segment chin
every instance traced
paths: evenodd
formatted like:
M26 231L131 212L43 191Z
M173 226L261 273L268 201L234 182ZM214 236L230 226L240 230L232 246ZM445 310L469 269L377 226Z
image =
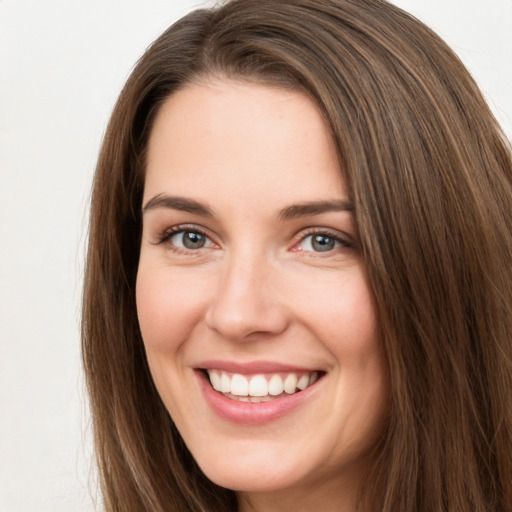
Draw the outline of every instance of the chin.
M219 486L236 491L251 493L279 493L284 491L313 493L324 486L344 486L343 482L359 480L362 473L369 468L371 448L363 449L360 445L349 448L340 453L336 448L333 438L326 432L307 443L305 439L293 440L293 432L289 432L287 436L282 436L282 432L267 432L265 438L241 439L234 436L230 439L218 436L215 443L207 443L203 442L191 447L197 462L206 477Z
M277 467L272 460L266 463L257 462L252 464L249 460L242 464L230 464L229 460L222 463L215 463L201 467L206 477L219 486L236 491L247 492L274 492L293 487L305 478L305 475L298 473L296 467Z

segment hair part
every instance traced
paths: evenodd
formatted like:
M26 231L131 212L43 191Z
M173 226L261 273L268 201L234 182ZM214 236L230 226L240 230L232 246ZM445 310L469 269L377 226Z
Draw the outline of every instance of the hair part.
M135 288L141 232L141 213L146 147L153 122L163 102L178 89L209 77L250 81L302 91L316 103L326 120L339 153L340 167L354 203L363 254L374 296L389 366L392 398L389 426L375 452L379 460L366 480L365 501L383 511L512 511L512 185L511 149L474 82L457 57L432 31L403 11L381 0L233 0L213 9L194 11L173 25L150 47L135 68L119 98L105 136L94 180L83 304L82 347L106 511L236 511L237 495L208 481L188 451L160 399L151 378L137 321Z

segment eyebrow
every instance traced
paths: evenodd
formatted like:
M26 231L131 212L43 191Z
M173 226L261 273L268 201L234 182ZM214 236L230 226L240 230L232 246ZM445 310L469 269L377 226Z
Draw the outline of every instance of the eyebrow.
M143 213L159 208L173 209L210 217L214 217L211 209L207 205L191 199L177 196L168 196L163 194L159 194L148 201L143 208Z
M323 213L335 211L346 211L351 212L355 210L354 204L348 200L329 200L327 201L317 201L300 203L291 205L281 210L278 216L280 220L286 220L308 216L318 215Z
M346 211L351 212L355 209L353 203L348 200L329 200L325 201L316 201L299 203L290 205L282 209L278 215L278 220L288 220L302 217L311 216L333 211ZM163 194L159 194L150 199L143 207L143 213L152 210L160 208L174 209L205 216L213 218L214 215L210 207L205 204L192 199L178 196L170 196Z

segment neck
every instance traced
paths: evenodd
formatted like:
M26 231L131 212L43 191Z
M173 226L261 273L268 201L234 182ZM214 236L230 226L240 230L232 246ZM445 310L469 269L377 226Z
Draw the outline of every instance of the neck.
M239 502L239 512L292 512L300 510L300 512L329 512L333 511L340 512L364 512L363 505L358 503L358 487L350 483L342 484L338 482L314 487L305 486L297 488L274 491L256 492L242 492L238 494Z

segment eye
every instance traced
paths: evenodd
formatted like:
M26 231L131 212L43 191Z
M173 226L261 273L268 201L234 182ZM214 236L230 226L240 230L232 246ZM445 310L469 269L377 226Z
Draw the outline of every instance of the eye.
M168 228L158 234L157 240L153 243L156 245L164 245L169 249L177 253L186 253L190 251L197 251L204 248L216 247L216 245L208 235L200 228L195 226L181 225L177 225Z
M205 234L198 231L188 230L182 230L175 233L168 237L168 239L174 247L190 250L194 250L212 246L213 244L212 242Z
M341 247L348 247L351 245L349 242L328 233L319 233L310 234L301 239L298 245L298 250L309 252L323 253L335 250Z

